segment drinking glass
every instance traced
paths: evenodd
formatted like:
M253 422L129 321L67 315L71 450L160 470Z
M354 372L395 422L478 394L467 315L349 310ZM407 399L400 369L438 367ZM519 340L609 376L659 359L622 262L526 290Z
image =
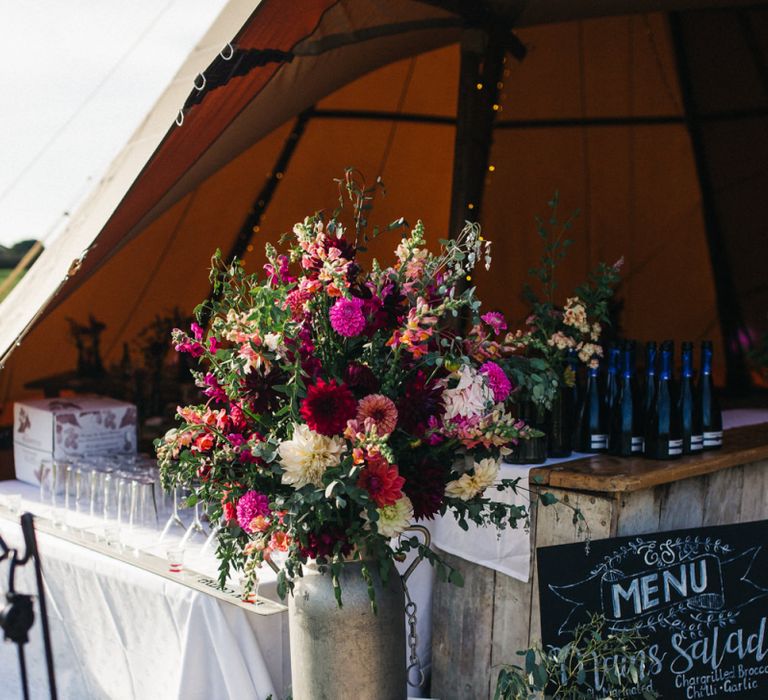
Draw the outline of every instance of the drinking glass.
M157 510L155 482L151 477L141 476L134 480L133 486L135 506L135 524L141 527L156 530L158 527L158 515Z
M194 517L192 522L185 533L181 541L181 546L186 546L192 543L197 543L204 546L208 538L208 535L201 519L200 506L200 502L196 500L194 507Z
M184 548L180 546L178 547L174 547L166 549L166 554L169 565L169 572L174 573L182 573L184 557Z
M122 471L116 473L117 479L116 489L117 509L117 519L122 527L133 528L136 512L135 479L126 472Z
M173 530L181 534L186 533L187 527L179 515L179 498L180 496L178 487L173 487L172 491L173 495L172 502L172 512L164 526L162 531L158 539L158 543L162 542Z
M5 497L7 507L11 515L19 515L21 508L22 498L20 494L10 494Z

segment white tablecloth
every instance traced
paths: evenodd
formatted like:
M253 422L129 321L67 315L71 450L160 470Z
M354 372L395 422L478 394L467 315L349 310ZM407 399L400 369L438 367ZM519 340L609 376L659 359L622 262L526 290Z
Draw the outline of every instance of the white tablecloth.
M527 582L530 574L531 549L530 534L522 521L515 530L509 527L500 531L490 528L482 528L470 522L468 531L463 530L451 514L437 520L434 530L434 543L439 549L467 560L493 569L519 580ZM544 465L520 465L502 464L498 479L519 479L517 495L510 490L503 492L488 492L494 500L515 505L529 507L529 472L533 467L546 466L582 458L589 455L575 453L569 457L548 460Z
M433 538L435 545L444 551L475 563L488 567L525 582L529 581L531 554L530 533L521 525L516 529L506 529L498 533L489 528L483 529L469 523L469 531L462 530L453 516L449 515L436 521ZM540 466L549 466L590 456L586 454L575 453L566 458L548 459L544 465L512 465L502 464L498 479L511 479L520 478L518 496L508 491L496 500L519 505L528 505L528 477L530 469ZM727 429L768 422L768 409L737 409L723 412L723 428Z
M162 700L176 698L187 700L264 700L271 693L276 700L286 697L290 687L290 661L287 613L260 616L212 596L52 534L37 533L44 573L59 695L62 700ZM407 583L418 608L418 653L428 674L431 655L431 599L434 576L431 566L420 564ZM39 619L31 630L27 658L32 699L49 697ZM16 647L10 643L0 643L0 700L21 697ZM16 481L0 481L0 501L8 494L24 495L22 510L40 510L35 487ZM17 523L0 517L0 533L9 546L23 548L21 529ZM215 578L216 560L212 556L185 558L185 564ZM17 570L17 591L36 594L32 565ZM259 594L276 600L274 574L265 570ZM0 563L0 596L7 588L8 562ZM410 696L422 697L418 689L409 688Z

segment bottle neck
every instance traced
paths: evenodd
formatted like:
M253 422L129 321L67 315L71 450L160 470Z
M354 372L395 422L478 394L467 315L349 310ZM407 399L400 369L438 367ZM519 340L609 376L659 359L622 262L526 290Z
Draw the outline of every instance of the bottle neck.
M646 356L646 374L650 376L655 376L656 352L655 348L647 351Z
M692 356L691 351L686 351L682 354L681 363L681 377L685 379L689 379L693 377Z
M630 379L633 377L634 373L633 359L631 350L624 350L622 370L622 374L625 379Z
M712 365L712 349L704 348L701 355L702 365L701 371L702 375L709 376L711 375Z
M662 351L661 356L661 363L659 375L659 379L667 381L671 379L671 353L667 351Z

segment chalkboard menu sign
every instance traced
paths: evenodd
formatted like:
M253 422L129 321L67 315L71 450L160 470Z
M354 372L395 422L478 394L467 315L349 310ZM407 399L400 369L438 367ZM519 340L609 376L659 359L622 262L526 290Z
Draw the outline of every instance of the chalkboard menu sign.
M569 631L595 613L603 614L610 632L635 628L647 638L647 647L639 659L648 673L646 688L656 690L664 699L768 700L768 520L744 524L684 530L594 541L587 548L584 543L541 548L537 549L542 636L543 645L561 646L569 640ZM600 673L595 673L596 690L600 690ZM623 697L634 697L639 694L635 688Z

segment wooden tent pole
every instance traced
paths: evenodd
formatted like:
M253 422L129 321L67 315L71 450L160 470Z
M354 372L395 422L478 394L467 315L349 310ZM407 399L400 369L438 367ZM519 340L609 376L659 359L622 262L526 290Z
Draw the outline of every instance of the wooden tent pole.
M716 302L724 344L726 371L726 383L728 390L738 395L746 395L752 387L746 364L741 339L747 336L739 302L732 276L732 271L724 239L725 233L718 214L716 196L712 183L700 116L691 85L691 72L684 40L682 19L679 12L669 12L670 29L677 65L685 118L691 142L702 199L702 208L716 294Z
M497 103L498 85L502 78L507 32L487 32L477 29L466 30L461 43L461 61L459 77L450 218L449 223L449 237L456 238L467 220L475 221L479 219L492 142L493 121L497 113L493 108Z

